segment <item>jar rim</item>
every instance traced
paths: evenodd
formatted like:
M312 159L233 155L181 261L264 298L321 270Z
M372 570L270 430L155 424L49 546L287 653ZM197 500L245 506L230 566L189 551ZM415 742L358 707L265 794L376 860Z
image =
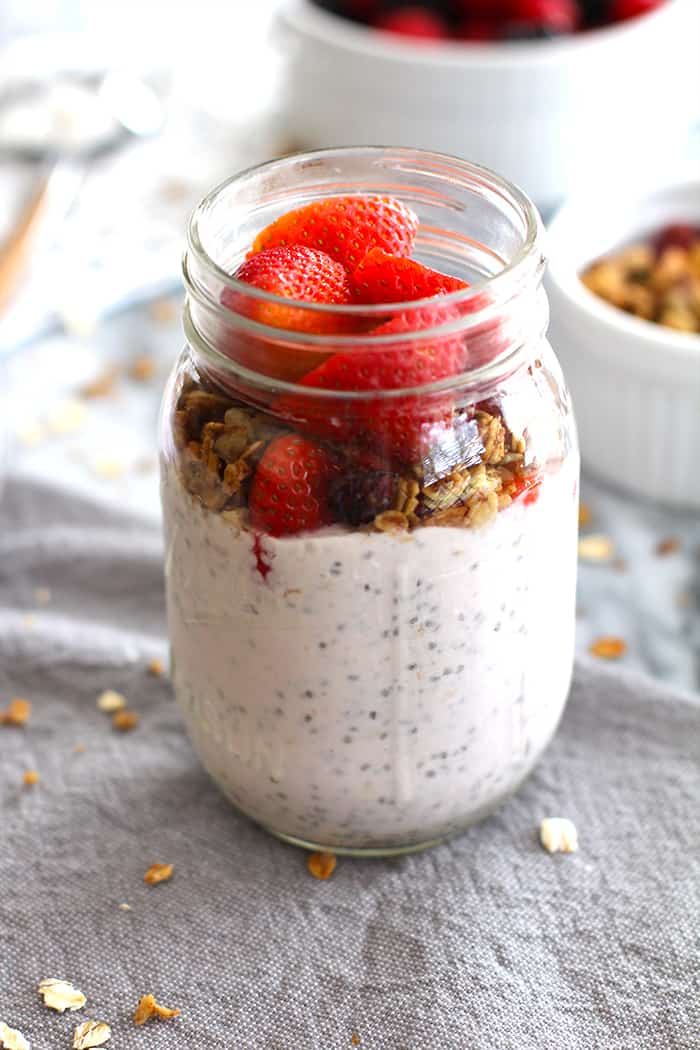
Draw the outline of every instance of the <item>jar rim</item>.
M310 316L386 317L387 304L360 304L346 305L315 303L283 297L238 280L224 269L205 248L201 236L201 224L215 202L230 187L262 174L281 170L292 161L304 160L311 164L316 160L363 156L378 158L390 154L406 164L431 163L445 167L454 181L461 175L464 183L477 181L512 207L523 222L525 232L519 248L498 272L457 291L440 296L440 305L459 307L479 297L487 288L495 301L503 301L509 286L519 286L540 276L545 262L540 246L544 230L538 211L527 195L514 184L486 167L441 153L401 147L351 146L297 152L244 169L219 183L202 198L191 213L187 227L187 247L182 260L183 277L187 290L208 299L207 306L229 319L233 312L207 295L201 285L195 283L188 262L188 253L217 279L222 287L251 299L269 304L301 309ZM251 322L256 332L284 334L285 340L320 346L332 344L338 346L357 344L357 338L350 336L309 335ZM409 314L435 305L435 296L390 304L392 312ZM483 313L477 310L471 316L473 325L483 320ZM362 337L374 346L374 337L368 333ZM429 335L433 329L421 330L421 336Z

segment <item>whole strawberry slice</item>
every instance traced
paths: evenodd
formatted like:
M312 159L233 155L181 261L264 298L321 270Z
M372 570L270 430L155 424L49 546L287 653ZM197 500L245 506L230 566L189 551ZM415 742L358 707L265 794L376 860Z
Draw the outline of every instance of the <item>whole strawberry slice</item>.
M267 447L257 467L250 489L249 506L252 526L273 536L284 536L318 528L333 521L328 501L328 487L334 475L334 462L325 450L299 434L288 434L275 438Z
M344 266L348 270L353 270L373 247L379 247L395 255L409 255L413 247L418 227L418 217L398 199L385 196L338 196L319 200L285 214L263 230L253 242L252 254L277 246L303 245L322 251Z
M325 390L365 392L369 396L360 399L304 398L302 394L280 399L275 411L294 420L297 425L324 437L344 441L357 438L366 443L381 456L411 463L423 457L437 428L444 429L452 418L453 399L450 393L399 395L383 399L380 392L422 387L460 373L465 363L464 339L458 335L437 336L421 342L414 337L419 331L442 325L456 317L458 313L447 306L424 308L411 314L403 313L373 331L374 336L396 336L396 343L334 354L301 380L300 386Z
M350 283L356 300L363 304L384 304L413 301L457 291L468 287L467 283L453 276L442 273L425 266L412 259L390 254L379 247L370 251L351 275Z

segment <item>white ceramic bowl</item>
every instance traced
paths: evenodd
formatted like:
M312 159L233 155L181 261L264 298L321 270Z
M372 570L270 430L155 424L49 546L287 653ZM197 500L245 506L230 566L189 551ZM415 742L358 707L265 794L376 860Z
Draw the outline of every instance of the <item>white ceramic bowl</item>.
M670 157L678 157L693 121L700 116L697 42L700 36L700 0L669 0L652 14L597 31L555 41L504 44L418 43L353 23L323 11L308 0L291 0L281 15L281 42L288 59L288 80L283 100L287 127L294 143L304 147L369 144L417 147L459 156L493 168L523 188L547 212L603 165L653 166L660 177Z
M700 471L696 460L700 442L700 335L675 331L634 317L612 306L590 292L578 278L585 266L614 247L634 241L673 221L700 222L700 180L695 176L692 180L675 183L637 197L623 192L593 193L567 203L549 226L549 266L546 281L551 311L550 340L562 364L572 395L578 424L584 465L602 478L630 492L679 507L700 508Z

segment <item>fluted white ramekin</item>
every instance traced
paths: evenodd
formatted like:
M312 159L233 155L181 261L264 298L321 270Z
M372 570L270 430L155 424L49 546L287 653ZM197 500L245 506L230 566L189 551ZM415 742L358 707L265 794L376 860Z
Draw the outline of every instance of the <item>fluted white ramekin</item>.
M697 463L700 446L700 335L675 331L632 316L598 298L581 283L579 275L589 263L617 246L631 243L671 222L688 221L700 224L700 178L667 185L640 196L621 190L606 193L604 188L568 202L550 224L548 250L551 263L545 280L551 307L550 340L561 362L572 393L584 464L591 472L627 491L678 507L700 508L700 470Z

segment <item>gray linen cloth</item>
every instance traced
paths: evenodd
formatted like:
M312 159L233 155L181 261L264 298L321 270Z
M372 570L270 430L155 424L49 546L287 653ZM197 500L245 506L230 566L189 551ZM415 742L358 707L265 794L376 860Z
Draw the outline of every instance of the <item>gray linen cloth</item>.
M365 1050L693 1050L700 1047L700 705L644 679L580 664L560 732L535 774L515 798L483 824L432 852L391 861L340 861L333 879L321 884L307 874L302 853L275 841L236 813L203 773L188 743L167 680L148 676L145 664L166 651L159 534L155 526L102 509L51 487L13 481L0 503L0 696L26 696L35 708L25 729L0 727L0 1019L24 1032L36 1050L69 1047L74 1024L87 1017L110 1023L114 1050L200 1047L260 1050L344 1050L357 1034ZM579 828L581 847L576 855L547 855L538 844L537 824L546 815L570 816ZM60 1015L42 1006L35 987L45 976L71 979L89 998L85 1010ZM106 687L123 691L142 718L136 731L119 735L94 702ZM136 1028L130 1017L141 994L152 991L164 1005L181 1007L181 1017ZM142 874L154 860L175 864L173 880L151 888ZM23 788L22 773L38 769L41 784Z

